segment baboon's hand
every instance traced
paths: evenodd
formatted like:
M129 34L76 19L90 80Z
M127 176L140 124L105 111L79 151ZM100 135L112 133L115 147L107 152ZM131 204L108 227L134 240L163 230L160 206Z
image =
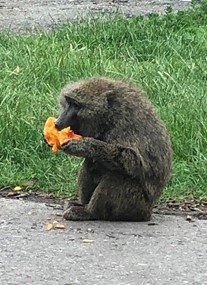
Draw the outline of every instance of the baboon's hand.
M46 139L45 138L44 134L42 134L44 142L51 148L52 146L49 144L48 143Z
M140 153L133 150L133 149L114 144L109 144L105 142L91 138L85 138L83 139L75 140L73 139L68 141L62 145L62 150L68 154L80 157L88 158L92 158L100 162L107 168L111 170L118 170L127 173L130 177L137 178L144 183L145 179L144 174L147 168L147 166Z
M61 148L65 153L76 156L81 157L86 157L90 151L91 140L94 140L91 138L87 138L83 139L79 139L79 140L72 139L68 141L63 144L62 144Z

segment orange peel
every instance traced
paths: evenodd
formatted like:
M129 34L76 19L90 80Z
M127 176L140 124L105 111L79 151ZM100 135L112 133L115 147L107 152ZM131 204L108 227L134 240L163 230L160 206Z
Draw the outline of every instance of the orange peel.
M82 137L82 136L75 134L70 128L70 127L62 129L61 131L58 131L55 125L56 118L54 117L49 117L46 121L44 128L44 137L48 144L52 147L52 151L55 152L60 148L62 144L71 139L81 139Z

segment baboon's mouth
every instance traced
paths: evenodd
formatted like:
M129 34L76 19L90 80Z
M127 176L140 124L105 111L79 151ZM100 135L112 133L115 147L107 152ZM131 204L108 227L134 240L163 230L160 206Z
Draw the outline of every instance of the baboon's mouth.
M74 128L70 127L73 132L78 135L83 136L79 128L75 128L74 126Z

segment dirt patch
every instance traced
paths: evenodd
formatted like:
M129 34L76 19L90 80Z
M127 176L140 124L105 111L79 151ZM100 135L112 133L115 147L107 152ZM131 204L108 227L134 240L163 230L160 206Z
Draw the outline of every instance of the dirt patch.
M57 197L52 193L44 193L42 192L29 189L27 190L15 191L11 188L9 187L5 187L0 189L0 198L15 199L19 199L31 201L39 203L44 203L64 205L64 201L67 199L62 199Z
M143 15L153 12L163 14L168 6L172 7L173 11L184 10L191 6L191 1L187 0L161 0L147 1L139 0L141 1L133 0L114 0L114 3L109 4L112 1L104 0L62 0L43 0L39 1L29 0L15 0L11 1L7 0L0 0L0 31L5 30L10 30L14 32L21 33L35 29L47 29L68 21L76 20L89 15L98 16L117 12L126 17L130 17L134 15Z
M177 201L172 199L166 200L162 200L156 205L154 209L154 213L168 215L186 215L186 219L191 222L195 217L199 219L207 219L207 204L206 200L197 200L193 198L188 198L181 201Z

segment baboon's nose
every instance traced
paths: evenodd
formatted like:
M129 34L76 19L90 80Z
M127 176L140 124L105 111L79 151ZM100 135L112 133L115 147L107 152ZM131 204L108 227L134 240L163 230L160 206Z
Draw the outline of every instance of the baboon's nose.
M61 126L57 120L55 123L56 130L57 129L59 131L62 129Z

